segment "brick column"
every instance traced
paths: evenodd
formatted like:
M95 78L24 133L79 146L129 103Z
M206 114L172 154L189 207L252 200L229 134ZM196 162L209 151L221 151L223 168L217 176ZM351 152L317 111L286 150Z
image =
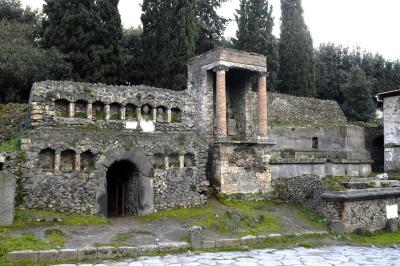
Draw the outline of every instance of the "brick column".
M110 120L110 105L108 104L107 103L104 107L105 116L105 120L108 120L106 121Z
M90 119L90 121L93 117L93 108L92 103L88 103L86 107L87 120L88 119Z
M226 89L226 73L228 70L228 68L224 66L217 66L214 70L216 73L216 131L217 129L216 135L218 139L225 139L227 136L227 112Z
M267 73L265 72L261 72L259 77L258 84L258 137L262 139L266 139L267 138L268 128L267 130L268 122L268 116L267 111L268 113L267 102Z
M75 103L71 102L69 104L69 118L74 118L75 108Z
M76 154L75 157L75 161L74 165L75 169L73 170L77 171L80 171L81 165L81 156L80 154Z
M122 106L121 107L120 112L121 118L120 116L121 120L125 120L126 118L126 106L124 105Z
M60 170L61 160L61 154L57 152L55 155L54 169L55 171L59 171Z

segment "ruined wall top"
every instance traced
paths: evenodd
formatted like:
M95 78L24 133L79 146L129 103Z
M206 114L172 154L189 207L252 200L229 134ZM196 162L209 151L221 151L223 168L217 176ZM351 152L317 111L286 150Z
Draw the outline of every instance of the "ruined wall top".
M228 67L246 69L252 71L263 72L267 72L267 60L265 56L259 54L246 52L232 49L222 48L217 48L208 52L191 59L188 64L191 65L201 65L203 69L208 70L220 65L223 65Z

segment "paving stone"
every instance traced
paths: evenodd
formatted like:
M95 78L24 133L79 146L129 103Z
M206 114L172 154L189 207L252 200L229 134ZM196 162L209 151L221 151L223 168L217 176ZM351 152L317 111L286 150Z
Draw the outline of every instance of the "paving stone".
M66 261L77 260L77 249L61 249L63 250L59 250L58 259L58 261Z
M114 247L99 247L97 250L97 258L101 259L108 258L114 258L118 256L118 249Z
M235 246L240 246L241 244L241 240L239 239L219 239L221 240L216 240L216 247L220 247Z
M10 262L27 261L38 261L38 254L40 254L36 251L14 251L16 252L11 252L8 254L8 258Z
M45 250L43 251L39 251L39 261L57 261L58 259L59 251L57 250Z
M136 247L120 247L119 246L118 251L119 256L124 257L136 257L138 254L138 248Z
M97 249L95 248L86 248L82 249L79 249L77 253L78 253L77 258L79 260L93 260L97 259Z

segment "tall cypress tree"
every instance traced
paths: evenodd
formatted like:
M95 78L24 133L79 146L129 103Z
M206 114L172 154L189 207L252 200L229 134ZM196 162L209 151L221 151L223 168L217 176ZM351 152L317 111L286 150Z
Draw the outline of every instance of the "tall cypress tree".
M222 45L223 35L226 27L229 20L217 14L217 9L221 7L222 3L226 2L228 0L196 0L196 15L198 22L198 37L196 43L196 54L200 54L208 51L214 48Z
M240 8L235 16L238 25L238 29L236 33L235 48L246 51L266 55L268 60L269 82L269 89L273 90L277 88L278 56L278 44L276 39L272 32L274 25L274 19L272 15L273 8L272 7L267 0L241 0L240 4Z
M73 0L47 0L42 10L46 15L43 22L43 30L42 43L45 48L54 48L66 55L68 61L72 64L73 70L73 79L80 81L116 83L118 79L116 76L116 70L118 70L120 59L118 55L118 46L121 45L122 33L119 14L117 8L118 1L112 0L83 0L79 1Z
M290 94L301 96L307 96L311 97L315 95L315 79L314 50L311 35L305 23L303 16L303 10L301 4L301 0L281 0L282 17L281 20L281 32L279 46L279 72L278 77L280 82L279 91Z
M142 16L143 32L145 77L144 78L145 82L151 85L168 88L176 90L182 90L186 88L186 64L189 59L194 56L197 33L195 10L195 0L175 0L171 1L151 0L144 0L142 7Z
M362 121L366 122L374 117L375 109L371 94L371 87L363 70L358 66L356 66L351 69L350 74L346 83L342 86L342 90L344 95L344 103L342 107L345 114L350 121Z

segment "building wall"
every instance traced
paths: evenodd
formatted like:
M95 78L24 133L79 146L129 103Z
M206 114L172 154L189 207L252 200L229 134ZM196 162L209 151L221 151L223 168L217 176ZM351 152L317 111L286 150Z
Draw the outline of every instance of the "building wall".
M384 138L385 150L384 154L385 160L385 171L398 170L400 169L400 106L400 96L394 96L392 97L388 97L384 99L384 104L383 108L384 112Z

